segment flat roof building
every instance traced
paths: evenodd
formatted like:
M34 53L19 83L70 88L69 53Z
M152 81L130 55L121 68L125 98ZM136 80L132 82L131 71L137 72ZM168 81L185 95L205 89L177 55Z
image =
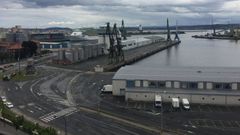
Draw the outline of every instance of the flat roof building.
M191 103L214 104L219 104L240 105L240 68L214 67L179 67L175 68L171 67L153 68L148 68L133 66L126 66L119 69L113 78L113 95L118 96L125 96L125 100L148 101L153 101L156 94L162 95L164 102L170 102L172 97L176 97L181 99L186 97Z

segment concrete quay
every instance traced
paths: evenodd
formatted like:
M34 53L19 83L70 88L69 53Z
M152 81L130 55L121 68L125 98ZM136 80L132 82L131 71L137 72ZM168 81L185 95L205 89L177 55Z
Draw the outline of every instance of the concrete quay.
M179 41L172 41L166 42L168 41L163 41L161 42L160 42L143 46L136 48L124 51L125 60L123 62L116 64L109 64L108 57L108 55L105 55L90 59L80 62L68 65L60 65L50 64L48 65L60 68L77 70L82 71L94 71L94 67L99 64L102 68L103 67L104 72L114 71L121 67L122 66L126 65L131 64L138 61L143 59L156 53L163 50L178 44L181 42Z
M172 41L166 42L167 41L159 43L151 45L148 46L152 46L152 47L145 50L144 51L140 48L138 49L137 47L136 53L131 53L131 55L126 55L125 53L125 60L123 62L116 64L105 65L104 67L104 71L112 71L116 70L121 67L125 65L133 64L134 63L145 58L150 56L159 52L175 45L177 45L181 43L181 41Z

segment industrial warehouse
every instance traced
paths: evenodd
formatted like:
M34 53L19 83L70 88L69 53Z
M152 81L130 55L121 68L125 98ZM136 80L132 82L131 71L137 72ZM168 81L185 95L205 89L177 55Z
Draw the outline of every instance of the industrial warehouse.
M208 104L227 105L240 105L240 68L211 67L187 67L177 68L167 67L157 68L142 68L135 66L125 66L120 69L115 75L112 82L113 86L113 95L118 96L125 96L125 101L144 101L149 102L154 101L155 95L161 95L164 102L171 102L171 98L177 98L181 99L186 98L192 103Z

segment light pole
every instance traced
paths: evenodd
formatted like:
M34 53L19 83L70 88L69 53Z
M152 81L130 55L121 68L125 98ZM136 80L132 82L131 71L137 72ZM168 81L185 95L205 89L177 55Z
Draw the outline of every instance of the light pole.
M65 135L67 135L67 118L66 120L67 116L64 116L64 120L65 130Z
M18 51L18 72L20 75L20 48Z
M164 98L163 98L166 93L167 93L164 89L162 99L161 113L161 135L163 132L163 106Z

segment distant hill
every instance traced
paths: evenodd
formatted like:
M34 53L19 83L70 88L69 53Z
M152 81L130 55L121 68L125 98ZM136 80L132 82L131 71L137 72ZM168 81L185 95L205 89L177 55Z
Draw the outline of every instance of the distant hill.
M189 26L185 25L186 26L178 26L178 29L181 30L202 30L213 29L213 26L211 25L193 25ZM226 29L231 27L235 28L239 28L240 26L240 24L216 24L214 25L215 29ZM162 26L143 26L143 29L146 30L162 30L166 29L166 27ZM127 30L138 30L138 27L126 27ZM174 30L177 28L174 26L170 26L170 29Z

